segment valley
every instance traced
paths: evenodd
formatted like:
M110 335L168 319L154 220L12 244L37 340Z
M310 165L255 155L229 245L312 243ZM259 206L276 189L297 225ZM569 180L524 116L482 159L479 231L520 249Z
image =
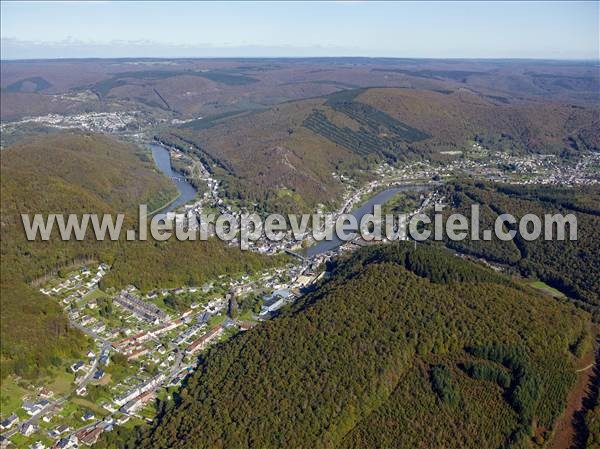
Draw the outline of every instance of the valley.
M598 186L600 174L598 105L593 96L594 71L585 63L553 67L523 61L508 65L472 61L368 60L346 58L333 61L305 60L206 60L82 61L80 76L66 77L74 61L2 64L2 443L23 447L90 445L100 448L219 447L305 447L309 448L418 447L427 432L430 448L545 448L576 433L560 414L572 412L571 387L582 388L579 371L593 350L598 317ZM150 212L195 228L200 213L325 213L334 218L349 212L360 218L378 204L391 213L430 214L436 205L464 214L475 201L483 206L485 226L504 212L577 213L580 242L418 242L315 241L308 232L299 239L290 231L277 243L262 236L241 252L238 238L226 245L213 235L205 242L135 241L28 242L17 218L22 213L127 212L127 225L135 229L136 205L146 203ZM548 70L555 75L541 76L535 70Z

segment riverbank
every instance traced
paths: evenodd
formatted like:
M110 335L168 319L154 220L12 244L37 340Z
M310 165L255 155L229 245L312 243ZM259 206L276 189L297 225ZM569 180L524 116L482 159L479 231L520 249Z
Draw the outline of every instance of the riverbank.
M149 217L161 212L162 210L166 209L178 199L181 195L181 194L178 190L178 194L166 203L157 208L152 211L149 212L142 217Z
M147 214L149 216L157 213L161 213L165 214L175 210L181 206L189 203L196 199L197 193L196 188L178 173L174 171L171 165L171 158L169 150L163 146L155 143L151 143L147 145L151 150L154 161L157 168L161 172L172 179L178 191L178 195L167 203Z
M400 192L413 191L425 191L433 186L418 184L404 184L393 187L384 188L369 196L367 200L358 206L353 208L349 213L355 217L358 223L365 215L374 213L374 205L384 206L394 195ZM332 240L324 240L315 244L304 251L305 256L309 258L330 251L334 250L346 242L334 235ZM349 228L345 231L351 231Z

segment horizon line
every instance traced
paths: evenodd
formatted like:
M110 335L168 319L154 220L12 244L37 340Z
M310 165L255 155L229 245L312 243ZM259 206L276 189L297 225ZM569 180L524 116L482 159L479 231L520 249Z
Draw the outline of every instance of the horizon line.
M600 55L596 58L580 58L518 57L463 57L459 56L449 57L437 57L417 56L413 57L403 56L364 56L360 55L346 56L317 56L312 56L171 56L118 56L114 57L104 56L58 57L46 58L42 57L36 58L0 58L0 62L21 62L44 61L70 61L109 60L236 60L277 59L300 60L323 59L353 59L376 60L432 60L493 61L547 61L570 62L595 62L600 63Z

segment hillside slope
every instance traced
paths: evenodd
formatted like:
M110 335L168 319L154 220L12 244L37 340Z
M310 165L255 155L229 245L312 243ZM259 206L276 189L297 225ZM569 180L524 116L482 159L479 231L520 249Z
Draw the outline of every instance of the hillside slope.
M532 447L530 435L546 436L564 405L565 396L575 376L573 364L580 345L587 339L588 315L567 304L540 295L486 269L434 248L393 245L364 249L334 267L332 279L281 316L251 330L209 352L175 403L165 403L164 413L152 428L144 431L136 447L149 448L337 448L484 448Z
M568 241L569 229L566 229L567 240L558 241L555 230L552 242L542 238L528 241L518 235L514 240L504 241L495 238L490 241L465 239L461 241L446 240L446 244L452 249L510 267L526 277L537 277L577 301L580 306L593 313L596 320L600 320L600 241L598 233L600 229L600 188L588 185L584 191L569 187L536 185L518 186L466 181L448 185L444 188L452 209L446 210L446 215L459 212L470 218L472 203L480 206L481 229L493 229L496 217L507 212L518 220L526 214L533 214L542 218L547 214L574 215L577 221L577 240Z
M225 193L231 200L254 203L267 210L288 209L293 206L308 210L319 203L334 203L343 186L332 172L359 178L365 174L360 170L383 160L390 162L418 159L444 159L442 152L467 150L475 140L493 150L517 153L559 153L563 151L599 151L600 124L598 108L556 103L526 101L512 98L501 101L463 88L438 92L427 90L395 88L368 88L347 90L322 97L279 104L266 110L201 118L159 133L158 138L166 143L195 154L223 181Z
M138 202L162 202L176 194L171 184L154 170L152 161L132 147L103 136L80 133L62 133L28 140L2 151L1 156L1 272L1 359L3 376L15 372L21 375L34 376L60 362L60 357L73 355L84 347L84 342L79 334L70 328L60 306L26 283L60 267L113 252L115 244L88 240L63 242L56 238L49 242L27 242L20 217L20 213L73 213L90 212L103 213L128 212L135 210Z
M11 259L12 263L6 265L11 273L17 271L20 277L27 280L43 275L46 270L71 262L74 255L83 256L97 252L99 247L111 247L111 243L100 244L90 239L79 242L63 242L55 237L49 245L26 241L20 214L77 213L126 213L130 223L137 215L138 204L147 203L150 210L169 201L177 194L175 187L155 169L151 156L140 149L98 134L62 133L27 140L12 146L1 153L2 187L2 248L3 260Z
M165 203L176 195L176 189L169 180L157 171L150 155L136 147L102 135L83 133L60 133L24 141L1 152L0 186L2 190L0 235L1 275L1 324L0 328L2 377L12 373L27 376L36 376L63 358L81 350L85 344L79 334L70 329L59 305L31 286L31 282L62 268L92 260L108 262L113 268L104 280L108 286L120 287L133 283L141 288L160 287L176 287L189 283L197 285L221 273L251 272L277 260L234 250L217 241L199 242L179 242L173 239L165 242L126 242L122 231L120 241L95 241L89 229L84 241L61 241L55 229L49 242L26 241L20 214L80 213L126 213L123 230L136 226L138 204L146 203L150 209Z
M467 89L450 90L444 93L409 89L369 89L357 97L356 101L369 105L399 120L423 130L431 135L430 139L416 142L412 145L416 151L435 153L446 150L464 150L466 142L475 138L490 149L515 152L558 153L566 148L600 151L600 110L596 107L583 107L557 102L533 102L511 97L484 96Z
M166 143L196 154L222 180L225 193L232 201L241 200L248 203L258 203L260 207L270 210L296 207L309 211L316 203L333 201L342 191L341 185L332 177L331 172L335 170L343 172L357 166L364 167L361 158L347 149L311 132L302 123L323 100L318 99L281 104L268 110L213 120L201 119L162 133L157 137Z

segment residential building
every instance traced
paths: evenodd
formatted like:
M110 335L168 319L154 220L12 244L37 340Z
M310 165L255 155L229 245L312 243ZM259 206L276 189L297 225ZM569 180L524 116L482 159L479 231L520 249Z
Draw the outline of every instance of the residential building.
M19 417L14 413L13 413L5 419L0 422L0 429L2 430L6 430L12 427L19 422Z
M224 330L221 326L217 326L198 339L191 343L186 350L186 354L192 354L200 350L204 349L208 346L209 342L217 338L222 334Z
M20 429L20 433L25 436L29 436L36 432L38 430L38 426L28 421L28 422L23 423Z

